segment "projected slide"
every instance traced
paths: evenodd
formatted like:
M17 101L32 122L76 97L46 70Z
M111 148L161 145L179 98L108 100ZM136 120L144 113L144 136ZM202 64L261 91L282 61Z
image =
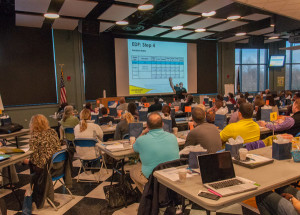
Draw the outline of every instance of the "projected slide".
M187 43L164 42L156 41L136 40L128 39L128 49L129 71L129 95L140 94L171 93L173 92L169 82L169 78L172 77L174 85L183 82L184 88L188 89L187 82Z

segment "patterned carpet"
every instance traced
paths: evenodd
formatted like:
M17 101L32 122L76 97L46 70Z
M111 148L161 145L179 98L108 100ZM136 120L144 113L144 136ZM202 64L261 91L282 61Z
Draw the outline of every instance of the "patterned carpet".
M71 190L75 198L65 205L56 211L46 202L44 208L39 210L34 209L32 213L37 214L53 215L58 214L72 215L83 214L99 214L132 215L137 214L138 203L133 203L126 208L112 209L108 208L103 189L103 187L110 184L112 169L109 168L108 170L102 169L100 173L100 182L77 182L77 177L80 165L80 161L76 159L76 153L73 163L72 179L73 177L73 186ZM28 166L20 163L16 165L19 178L19 182L15 185L17 189L15 193L22 202L27 188L29 187L30 178ZM2 189L0 192L0 198L4 199L6 203L8 211L8 214L21 214L21 210L14 194L9 189ZM251 215L255 215L259 214L256 209L242 204L235 204L217 212L216 215L242 214ZM192 203L187 200L186 202L188 205L182 214L186 215L205 215L207 212L197 205ZM69 199L69 196L61 184L57 183L55 187L55 200L62 204ZM29 136L24 136L18 139L20 148L28 148L28 141ZM94 180L94 174L88 175L84 173L80 173L80 178L88 180ZM131 181L128 172L132 166L127 164L126 163L125 168L127 172L126 178ZM118 183L119 179L118 175L113 179L114 183ZM14 140L9 140L9 145L14 146ZM163 214L163 210L162 208L161 214Z

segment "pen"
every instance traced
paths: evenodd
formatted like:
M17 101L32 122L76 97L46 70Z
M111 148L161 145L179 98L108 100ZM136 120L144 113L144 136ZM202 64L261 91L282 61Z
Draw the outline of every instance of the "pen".
M208 191L218 196L222 197L223 196L218 193L210 189L208 189Z

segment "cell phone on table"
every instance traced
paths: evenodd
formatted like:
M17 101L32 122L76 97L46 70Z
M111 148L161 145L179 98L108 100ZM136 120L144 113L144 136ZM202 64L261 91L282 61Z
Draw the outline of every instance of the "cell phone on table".
M207 192L202 192L204 191L200 192L199 191L198 196L214 200L217 200L221 197L214 194Z

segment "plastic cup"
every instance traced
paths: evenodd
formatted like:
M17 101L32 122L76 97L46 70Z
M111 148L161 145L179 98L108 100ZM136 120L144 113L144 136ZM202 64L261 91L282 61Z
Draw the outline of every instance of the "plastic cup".
M112 122L111 120L108 124L111 128L112 126Z
M176 135L178 134L178 129L179 128L175 127L173 129L173 134Z
M244 148L240 148L242 149L239 149L239 156L241 161L245 161L247 157L248 150Z
M179 182L184 183L186 180L187 174L187 170L185 169L180 169L178 172L179 178Z
M130 139L130 143L132 146L135 142L136 138L133 136L131 136Z

